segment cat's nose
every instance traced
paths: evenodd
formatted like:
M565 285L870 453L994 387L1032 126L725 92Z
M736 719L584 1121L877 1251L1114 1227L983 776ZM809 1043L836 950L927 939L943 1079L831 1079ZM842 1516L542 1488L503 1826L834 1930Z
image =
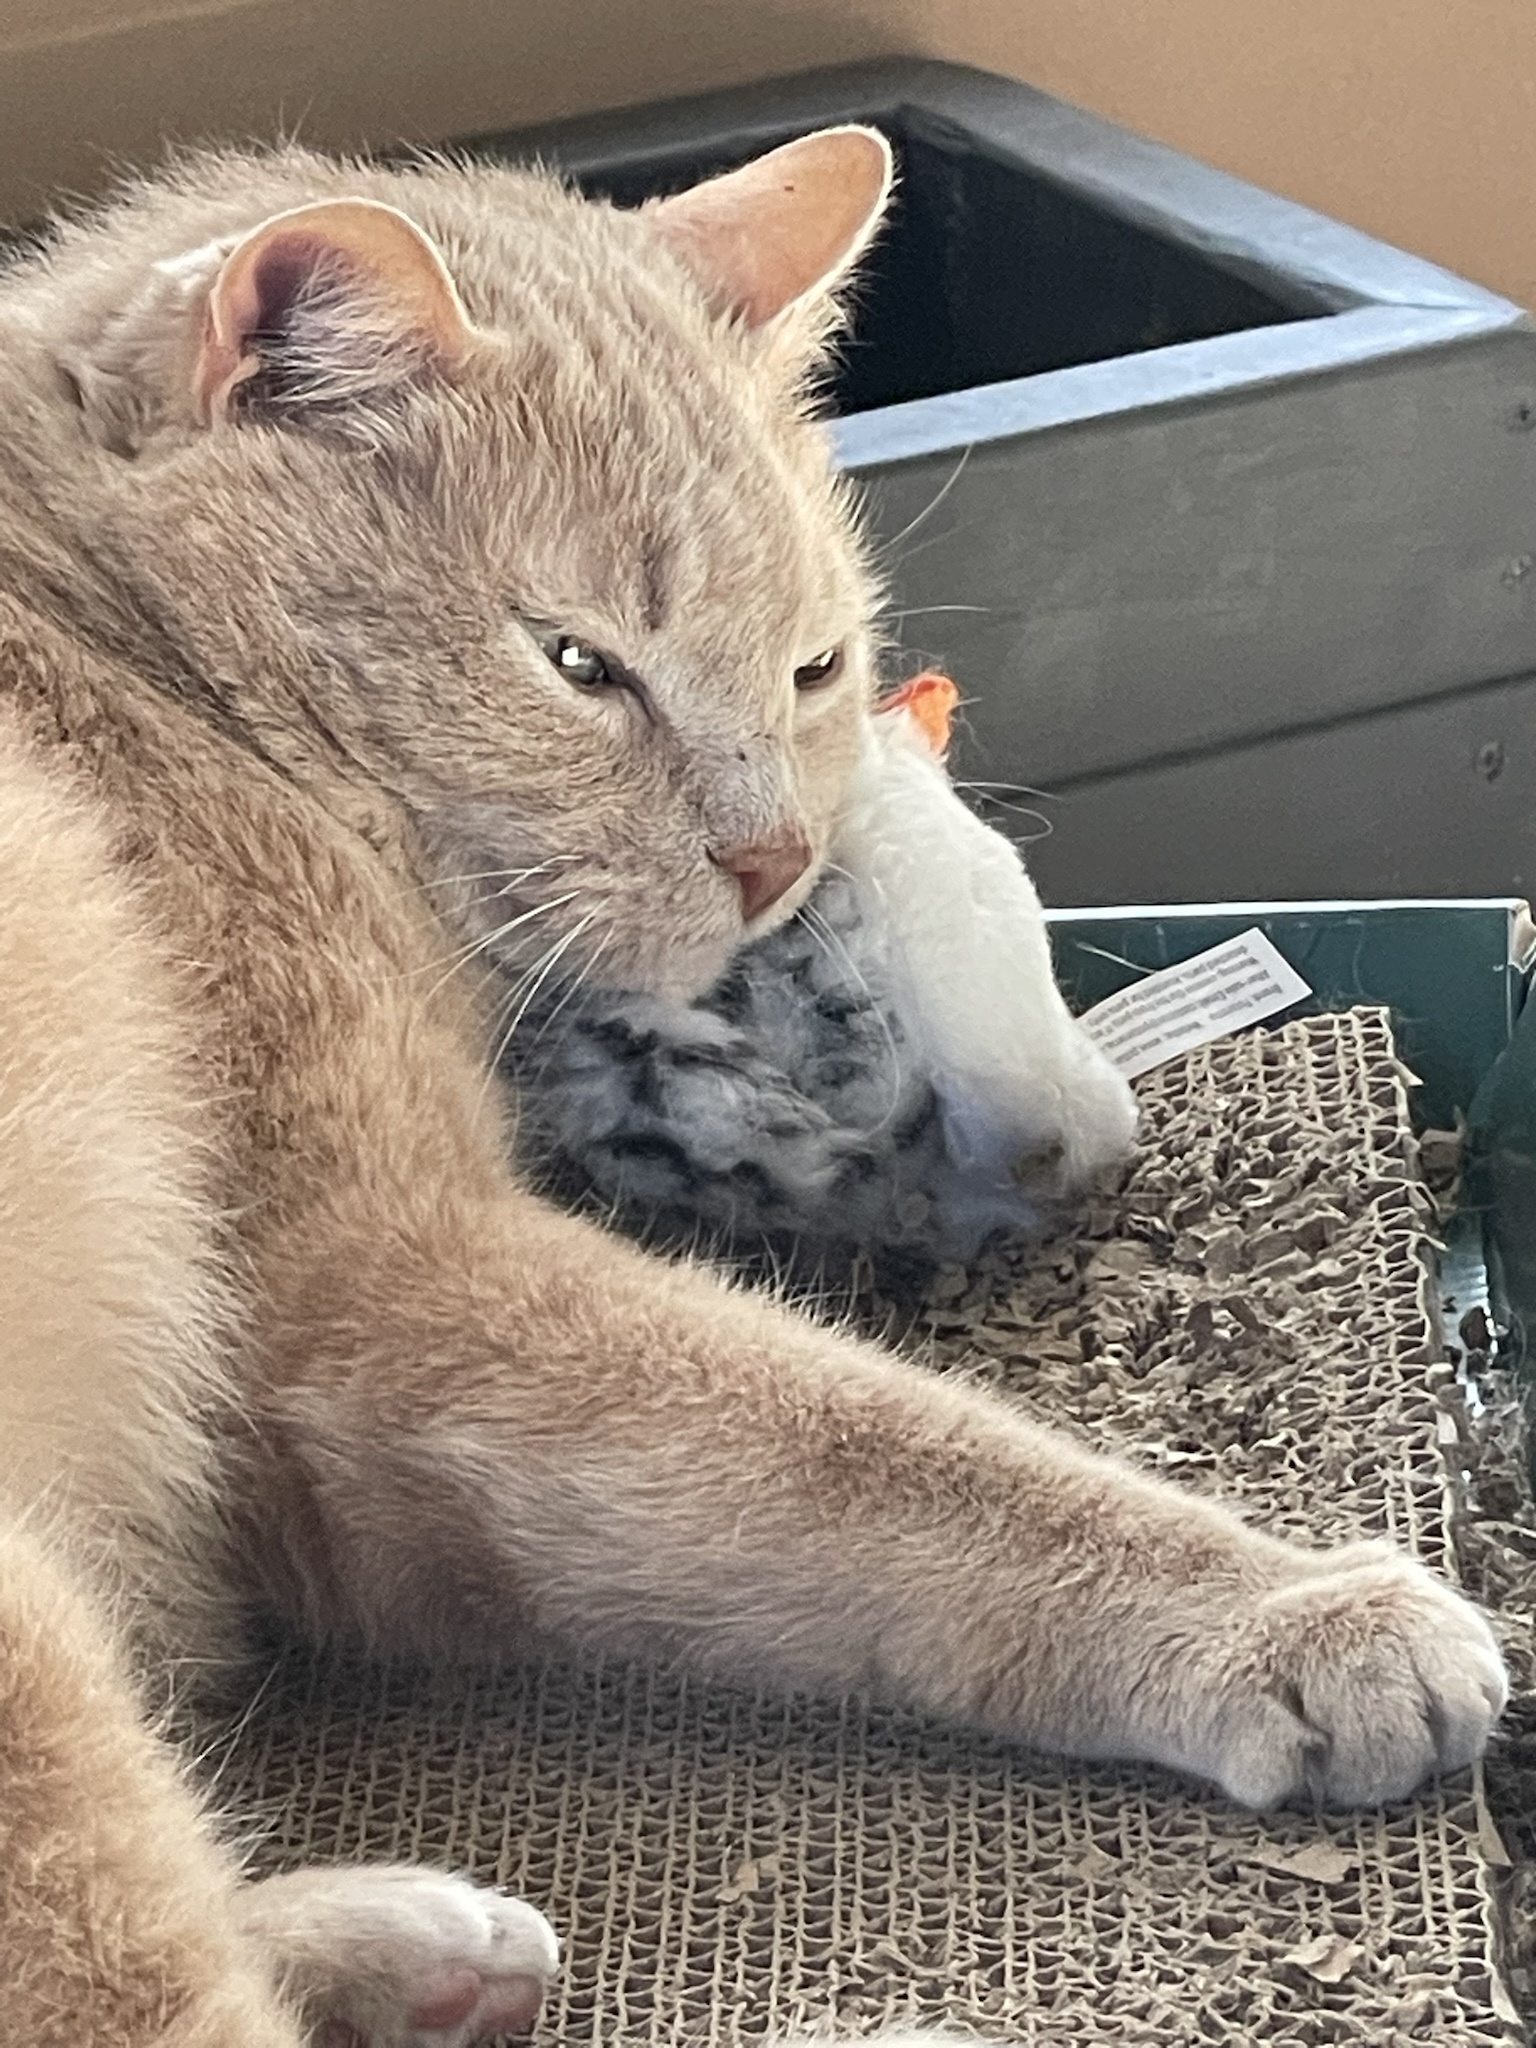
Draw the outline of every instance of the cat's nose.
M748 924L778 901L803 875L812 861L812 850L804 835L795 832L721 851L711 851L713 861L737 880L741 894L743 918Z

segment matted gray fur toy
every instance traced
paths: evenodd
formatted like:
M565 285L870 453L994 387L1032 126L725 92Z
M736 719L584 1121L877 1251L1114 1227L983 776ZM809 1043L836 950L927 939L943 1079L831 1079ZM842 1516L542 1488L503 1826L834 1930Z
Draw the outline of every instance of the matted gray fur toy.
M824 1265L862 1253L965 1258L996 1228L1037 1228L1051 1207L1128 1148L1136 1117L1131 1090L1072 1019L1055 985L1040 902L1013 846L964 807L942 765L949 701L935 713L908 689L868 720L863 757L819 887L796 917L744 949L712 992L694 1003L554 989L527 1009L507 1053L521 1099L520 1142L530 1165L567 1198L601 1201L621 1225L649 1236Z

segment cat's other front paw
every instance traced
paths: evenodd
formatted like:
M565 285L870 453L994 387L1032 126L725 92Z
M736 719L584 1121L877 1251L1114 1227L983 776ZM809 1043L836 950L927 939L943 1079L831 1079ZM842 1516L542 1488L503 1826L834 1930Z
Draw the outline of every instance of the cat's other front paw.
M1224 1651L1210 1774L1236 1801L1260 1809L1305 1799L1343 1806L1368 1805L1406 1796L1431 1775L1460 1769L1478 1757L1508 1698L1503 1660L1487 1622L1467 1600L1415 1562L1382 1545L1362 1544L1335 1553L1258 1600Z
M307 2019L314 2048L469 2048L493 2035L529 2033L558 1963L558 1941L544 1916L528 1904L453 1876L410 1866L308 1868L250 1886L240 1902L245 1931L266 1949L276 1974Z

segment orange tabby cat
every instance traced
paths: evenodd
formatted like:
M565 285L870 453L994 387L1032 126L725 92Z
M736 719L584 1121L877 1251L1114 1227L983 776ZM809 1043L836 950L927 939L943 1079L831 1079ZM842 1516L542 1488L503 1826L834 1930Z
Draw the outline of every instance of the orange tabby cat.
M146 1656L219 1657L232 1616L257 1603L311 1634L442 1659L502 1649L533 1623L578 1641L823 1687L869 1686L1045 1745L1178 1765L1261 1805L1306 1791L1370 1802L1477 1755L1505 1694L1496 1648L1477 1613L1414 1563L1375 1546L1310 1555L1030 1426L1003 1405L545 1208L516 1182L490 1061L510 1008L556 968L620 987L692 993L810 889L868 718L873 583L804 394L833 325L833 293L876 227L891 179L884 142L846 127L632 215L581 202L545 178L500 169L370 169L297 154L203 158L71 228L0 279L0 1970L15 2042L292 2044L306 2026L334 2041L456 2044L531 2014L554 1952L532 1909L419 1873L320 1873L242 1889L134 1708L117 1634Z

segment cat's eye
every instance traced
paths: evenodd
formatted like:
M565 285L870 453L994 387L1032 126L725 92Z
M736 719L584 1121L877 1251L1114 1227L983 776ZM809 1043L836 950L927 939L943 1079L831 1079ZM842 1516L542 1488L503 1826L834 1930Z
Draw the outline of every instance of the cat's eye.
M616 686L619 679L613 672L607 660L596 648L570 634L550 632L538 635L542 650L550 662L565 679L581 688L598 689Z
M822 652L811 661L796 668L794 672L794 687L801 692L813 691L826 686L841 672L843 657L841 647L835 647Z

